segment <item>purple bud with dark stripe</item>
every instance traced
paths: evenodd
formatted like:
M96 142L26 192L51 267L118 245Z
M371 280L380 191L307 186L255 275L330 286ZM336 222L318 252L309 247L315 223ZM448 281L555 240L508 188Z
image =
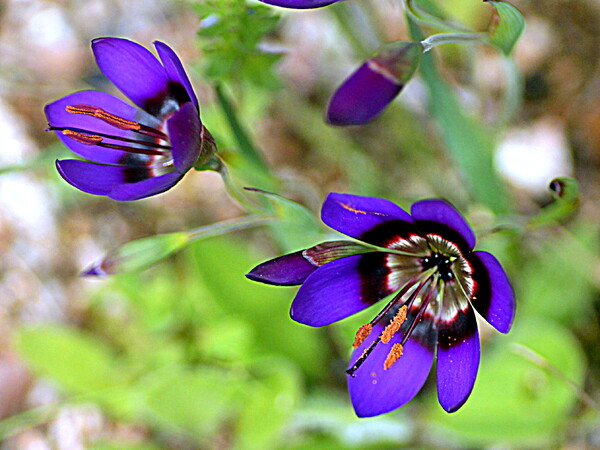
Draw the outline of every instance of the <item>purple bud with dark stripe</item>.
M382 46L375 55L362 64L350 77L346 79L333 95L329 103L327 113L327 120L330 124L340 126L364 124L374 119L400 92L413 75L417 68L424 48L419 43L401 42L394 42Z

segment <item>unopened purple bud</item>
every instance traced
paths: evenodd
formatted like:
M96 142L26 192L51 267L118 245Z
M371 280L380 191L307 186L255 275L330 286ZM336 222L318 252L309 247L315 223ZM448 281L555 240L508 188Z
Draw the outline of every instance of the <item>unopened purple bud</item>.
M348 78L341 85L334 94L330 101L327 112L327 120L330 124L339 126L364 124L374 119L400 92L413 75L417 68L424 48L419 43L401 42L394 42L381 47L376 54L364 63Z

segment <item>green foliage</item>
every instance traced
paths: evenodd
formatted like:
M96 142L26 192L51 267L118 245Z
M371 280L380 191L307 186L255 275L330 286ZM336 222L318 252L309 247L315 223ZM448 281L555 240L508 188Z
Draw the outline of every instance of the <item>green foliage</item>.
M445 414L433 398L429 419L455 433L471 445L487 445L497 442L510 443L519 446L526 445L541 446L550 443L565 425L565 416L573 407L577 399L577 393L566 379L582 387L586 364L581 347L570 331L548 320L531 319L519 320L508 336L504 337L492 354L484 354L474 390L466 404L457 413ZM542 357L546 362L545 366L536 365L518 353L515 344L530 349Z
M438 123L441 135L449 151L456 163L473 197L493 211L498 214L505 213L507 209L507 201L504 186L500 181L494 167L493 160L495 145L492 132L477 118L466 114L453 91L441 75L436 65L434 55L430 51L421 58L421 72L429 91L429 104L432 114ZM412 36L416 40L422 40L423 36L420 30L413 21L409 21Z
M216 82L238 81L243 80L248 81L260 87L275 88L279 86L279 81L273 70L273 66L280 58L280 54L262 50L259 46L264 37L276 28L279 18L272 9L260 4L250 4L243 0L205 0L194 4L197 13L202 20L201 26L198 32L199 42L204 55L203 65L205 75L210 79Z
M494 18L494 22L489 32L489 40L491 44L499 48L506 55L510 54L523 31L525 26L525 21L519 10L509 3L504 1L490 1L486 1L496 9L496 15Z

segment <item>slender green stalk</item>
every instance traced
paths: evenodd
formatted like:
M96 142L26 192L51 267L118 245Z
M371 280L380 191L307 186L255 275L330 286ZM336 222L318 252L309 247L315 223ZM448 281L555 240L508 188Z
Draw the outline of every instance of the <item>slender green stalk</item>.
M361 58L368 58L375 48L369 48L363 40L359 38L353 25L353 20L351 20L351 13L343 2L339 2L328 9L333 15L341 29L346 35L355 51L358 53Z
M189 235L189 242L225 234L232 232L261 226L277 220L277 217L272 215L252 215L240 218L236 218L223 221L194 229L188 231Z
M222 85L218 84L215 87L215 91L222 110L225 115L230 128L238 144L240 153L250 162L252 163L264 173L269 173L269 169L263 157L253 144L248 134L239 119L235 109L233 103L228 95Z
M235 185L223 160L216 155L212 160L215 164L215 168L214 170L220 174L226 189L230 197L243 208L251 212L262 212L259 208L250 202L242 192Z
M483 33L444 33L442 34L436 34L428 37L420 42L424 49L424 53L430 51L433 47L444 44L461 43L479 41L481 41L487 37L487 34Z

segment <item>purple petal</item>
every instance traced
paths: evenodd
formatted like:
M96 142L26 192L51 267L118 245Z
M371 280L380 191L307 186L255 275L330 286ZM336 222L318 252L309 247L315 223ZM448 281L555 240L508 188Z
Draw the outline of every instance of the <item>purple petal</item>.
M487 252L477 251L470 256L469 261L473 270L472 276L475 283L474 291L471 302L479 314L481 314L487 321L499 331L506 334L510 330L515 314L516 308L516 304L514 292L509 280L501 265L493 255Z
M417 326L413 335L420 339L411 337L404 346L402 356L388 369L384 370L384 363L393 345L400 342L403 336L402 332L397 333L387 344L380 342L362 364L354 373L354 377L348 376L348 387L353 406L357 415L361 417L370 417L386 413L403 406L407 403L419 392L426 380L432 364L435 347L435 329L431 326L431 322L425 316ZM375 339L380 335L384 327L377 324L367 339L353 353L350 364L352 366Z
M173 82L181 84L185 89L190 99L199 112L199 104L191 83L179 58L171 48L165 44L159 41L155 41L154 44L160 58L169 77Z
M123 167L102 165L76 160L69 160L56 160L56 167L62 177L69 183L75 187L85 192L96 195L108 195L115 185L125 182L127 176L125 170L136 172L139 170L148 171L144 168L127 168Z
M443 200L423 200L413 204L411 210L411 214L417 225L423 234L437 234L459 246L463 253L467 253L474 248L476 241L475 235L466 221L458 211L450 204Z
M160 128L160 123L157 119L143 111L130 105L107 93L96 91L81 91L64 97L45 106L45 113L49 123L53 127L78 129L89 132L88 134L100 133L125 138L142 139L132 131L119 129L98 118L88 115L67 112L66 107L83 104L95 106L123 119L141 123L153 128ZM80 143L56 131L57 136L75 153L91 161L107 164L119 164L136 166L148 164L150 157L146 155L136 155L118 150Z
M202 124L196 108L192 103L188 102L175 112L166 123L172 150L173 161L176 168L179 172L184 173L188 171L194 164L199 156L202 144Z
M106 195L116 200L135 200L159 193L171 187L183 176L177 172L173 172L157 177L152 176L152 168L138 167L127 167L102 165L76 160L61 160L56 162L57 169L62 177L73 186L85 192L96 195Z
M301 9L306 9L323 7L341 0L259 0L264 3L272 5L286 8Z
M114 186L112 191L107 195L112 199L120 201L130 201L137 200L159 194L171 188L182 178L182 174L178 172L171 172L166 174L165 174L140 181L133 183L127 183Z
M318 267L312 264L302 256L303 251L294 252L271 260L261 264L256 267L249 272L246 277L252 280L268 284L282 286L289 286L302 284L310 274L312 274Z
M138 44L127 39L113 38L99 38L92 41L92 48L98 65L103 74L118 88L137 105L157 117L169 92L169 78L165 69L150 51Z
M409 214L395 204L387 200L374 197L367 197L348 194L330 193L324 202L321 213L322 221L330 227L351 237L377 245L384 245L384 237L374 232L376 228L388 223L397 231L397 235L403 237L413 230L413 221Z
M291 308L291 316L293 320L311 326L322 326L330 324L356 313L370 306L398 289L397 285L390 280L392 273L383 262L384 253L368 253L360 255L350 256L330 262L319 268L306 279L297 294Z
M330 124L343 126L364 124L375 118L399 93L403 85L398 82L376 70L374 62L367 61L362 65L348 78L342 84L335 92L329 103L327 113L327 119Z
M465 403L472 391L478 371L480 356L480 345L476 319L472 308L468 307L465 311L458 311L454 318L450 320L443 320L438 322L437 384L439 402L446 412L455 412Z

